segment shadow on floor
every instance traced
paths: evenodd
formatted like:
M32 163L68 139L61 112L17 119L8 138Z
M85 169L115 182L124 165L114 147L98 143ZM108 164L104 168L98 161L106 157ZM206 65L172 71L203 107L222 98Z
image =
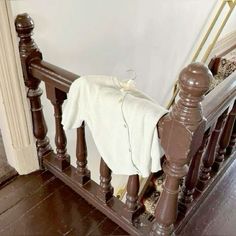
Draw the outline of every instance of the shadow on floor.
M0 133L0 186L13 177L17 175L17 173L14 168L13 168L8 164L4 147L1 132Z

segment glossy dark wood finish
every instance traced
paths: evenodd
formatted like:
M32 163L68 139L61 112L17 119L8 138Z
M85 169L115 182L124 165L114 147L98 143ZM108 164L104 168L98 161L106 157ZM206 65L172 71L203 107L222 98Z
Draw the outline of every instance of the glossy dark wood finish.
M226 109L223 113L218 119L216 124L212 132L204 154L202 162L203 162L203 164L200 169L199 180L197 184L197 187L199 191L203 191L203 190L205 187L210 178L210 174L212 169L212 167L215 161L217 149L218 147L220 136L224 127L225 122L227 115L228 109Z
M195 210L195 214L191 217L189 217L186 226L176 235L187 236L214 236L231 236L235 235L235 231L236 213L235 209L236 195L236 174L235 170L236 166L236 161L234 161L227 170L224 170L224 172L220 179L218 179L218 183L211 191L207 196L204 201L202 201Z
M139 188L139 176L137 175L130 175L128 179L127 189L126 202L126 206L127 210L131 211L135 211L137 208L137 204Z
M47 97L51 102L54 107L55 127L55 135L56 155L56 164L58 169L62 170L66 168L70 165L70 157L67 153L67 147L66 149L67 141L67 140L65 132L61 123L62 119L62 106L63 102L67 99L67 94L50 85L46 84L46 89Z
M222 165L226 155L226 149L228 146L229 145L232 134L236 116L236 102L235 102L233 107L229 114L228 115L223 131L220 138L218 151L217 154L213 167L215 171L218 171L219 169Z
M88 181L85 185L81 186L77 180L77 169L71 166L60 172L55 166L54 161L55 163L55 158L53 153L49 153L44 159L44 164L48 169L51 172L60 179L67 185L70 187L82 197L89 203L94 206L100 211L121 227L131 235L146 235L150 231L151 223L147 222L144 224L140 223L138 228L129 223L128 222L123 215L123 209L125 208L125 204L115 197L113 196L105 205L103 201L96 197L97 194L100 189L100 185L99 185L92 180Z
M99 199L105 203L107 203L113 196L114 189L113 188L111 185L111 178L112 180L111 173L112 173L110 169L104 161L102 157L100 163L100 188L98 189L97 196Z
M193 200L193 196L197 183L199 175L199 171L201 162L202 156L205 150L206 146L209 136L210 129L209 129L205 132L202 143L199 149L196 154L192 159L190 165L189 170L184 182L182 189L182 195L180 201L180 208L184 214L188 207L188 206Z
M42 56L31 37L33 26L32 19L27 15L22 15L17 17L16 24L17 31L20 38L20 51L25 82L29 90L31 105L34 130L35 136L39 145L38 153L46 167L56 176L78 193L85 199L131 234L136 235L147 235L152 228L151 235L168 235L174 231L174 223L177 216L177 208L180 179L187 174L188 169L187 164L195 157L190 167L191 172L188 176L187 183L190 193L195 195L198 191L193 191L200 161L200 157L204 145L201 147L197 157L195 156L201 145L203 137L205 131L209 129L217 120L223 124L222 111L226 110L235 97L236 93L236 84L232 78L224 81L211 92L203 99L203 94L208 90L209 82L211 75L208 69L202 65L198 64L192 64L183 70L180 76L180 89L181 87L180 99L171 112L163 117L157 125L160 139L166 155L166 160L163 166L166 177L163 191L157 205L155 221L153 225L149 222L143 222L138 217L139 214L135 214L139 208L139 204L137 204L139 183L138 182L138 176L132 176L129 178L127 204L123 203L111 195L112 189L110 184L111 178L111 172L102 159L100 172L101 174L101 184L99 185L90 179L90 174L86 167L87 163L86 157L87 153L83 126L77 130L77 168L70 167L66 150L66 137L61 122L61 107L71 84L79 76L43 61ZM55 111L56 138L57 154L53 154L46 136L47 130L41 106L40 98L41 92L38 86L42 79L46 84L48 98L52 101ZM218 132L218 125L213 138L212 135L207 147L212 146L212 150L216 150L221 131ZM65 165L58 165L58 160L66 160ZM231 138L231 145L234 141L234 132ZM206 120L202 119L204 115ZM135 225L131 224L135 221Z
M37 60L38 61L33 61L31 62L29 67L32 75L33 76L46 83L50 84L64 92L68 92L71 85L73 81L80 77L77 75L66 70L51 64L45 61Z
M227 155L231 155L235 150L236 146L236 123L235 121L234 126L230 142L229 146L227 150Z
M47 137L47 128L42 108L40 97L42 94L41 88L39 88L40 80L32 76L29 71L29 66L32 61L38 61L42 59L42 55L34 41L31 37L34 26L32 19L26 14L21 14L23 15L18 15L15 21L16 30L20 39L19 44L19 49L24 79L25 84L28 89L27 96L30 101L31 112L32 116L33 130L34 135L37 140L36 144L37 148L40 165L42 168L42 159L45 154L52 151L49 141Z
M232 103L235 99L236 95L236 81L235 76L230 76L214 88L211 92L207 94L202 102L203 114L207 121L206 125L206 129L212 127L224 110L228 108Z
M205 121L202 116L202 110L200 102L202 101L205 93L208 89L212 75L207 67L197 63L193 63L181 71L179 79L180 93L180 99L169 114L163 118L160 124L160 134L161 143L165 153L167 161L165 162L163 167L166 177L161 195L157 204L155 216L155 220L152 231L152 235L170 235L173 230L173 225L177 217L177 210L178 198L180 179L186 175L188 171L187 165L189 161L197 151L200 146L201 145L205 129ZM179 136L179 140L175 138Z
M87 168L87 148L85 136L85 124L83 121L81 128L80 126L77 130L77 142L76 147L77 167L78 181L82 186L90 180L90 172Z
M233 127L232 133L230 139L229 146L227 147L226 154L229 156L233 153L236 147L236 117L235 120ZM233 110L235 110L236 105L236 101L234 104L234 106ZM232 115L236 116L236 115L234 112Z
M26 176L19 176L0 189L0 233L2 236L25 235L95 235L128 235L125 231L120 228L103 214L90 205L64 184L47 171L43 172L39 171Z
M188 204L188 208L187 208L183 215L182 212L179 212L177 219L175 223L175 232L177 235L181 235L181 232L186 225L188 224L189 220L202 205L202 204L205 200L211 193L220 180L227 170L232 164L234 162L235 156L236 155L234 155L224 161L224 165L222 165L222 169L221 167L218 172L211 171L211 177L207 183L207 184L204 189L204 191L200 191L196 188L194 192L193 197L194 201Z
M134 223L135 218L137 218L140 214L144 212L144 206L138 202L138 200L139 196L138 196L140 184L139 181L139 176L137 175L130 175L128 179L127 188L126 199L126 203L123 213L124 211L124 216L129 222L133 222Z
M102 213L90 205L62 182L56 178L48 171L38 171L29 175L17 177L0 189L0 234L4 236L23 235L81 235L85 236L90 235L129 235L127 233L110 220ZM235 160L232 165L225 169L223 177L212 190L210 195L198 206L195 214L189 219L183 230L175 235L185 236L212 235L218 235L225 236L234 235L236 216L234 211L236 194L235 188L236 174L235 170L236 166Z

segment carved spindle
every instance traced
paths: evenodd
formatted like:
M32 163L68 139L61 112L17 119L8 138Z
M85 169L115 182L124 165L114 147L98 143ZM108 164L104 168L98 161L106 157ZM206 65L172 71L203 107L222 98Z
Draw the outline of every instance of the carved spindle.
M47 97L51 102L54 107L55 127L55 136L56 154L56 158L55 165L58 169L62 171L70 165L70 157L67 153L67 147L66 149L67 141L67 140L65 132L61 123L62 119L62 106L63 102L67 99L67 94L64 92L48 84L46 84L46 89Z
M227 149L227 156L230 156L234 151L236 144L236 117L234 122L232 134L231 136L229 145ZM235 110L236 106L236 102L235 100L234 107L233 109ZM235 112L234 115L235 116L236 116Z
M80 128L77 129L77 143L76 150L77 164L77 168L78 180L79 184L83 185L89 181L90 179L90 172L87 168L87 149L85 135L85 123L83 122Z
M223 112L223 113L218 119L214 128L212 132L204 154L202 160L202 167L201 165L200 170L199 179L197 185L197 189L200 191L202 191L205 187L207 183L210 178L210 174L214 163L218 146L220 135L224 126L225 121L227 114L228 109Z
M214 165L213 166L214 170L217 171L219 170L225 158L226 153L226 149L228 146L230 142L230 138L231 138L235 121L236 113L236 102L228 115L227 120L224 127L223 131L220 138L219 145L218 153L217 154Z
M182 191L182 196L180 200L181 206L180 210L181 209L184 214L187 209L189 203L190 204L193 200L193 196L198 179L199 174L199 170L202 156L206 147L207 142L209 137L209 132L210 130L209 129L205 132L202 143L199 149L194 157L192 158L188 173L185 179Z
M126 203L123 214L126 219L128 219L129 222L134 223L134 219L144 211L144 206L138 203L138 196L140 184L139 180L139 176L137 174L135 175L131 175L129 176L127 186Z
M25 84L28 89L27 96L30 101L31 112L32 116L33 130L34 135L37 141L36 142L37 150L39 161L41 168L43 168L43 164L42 162L43 156L52 151L52 149L50 145L49 140L46 135L47 133L47 128L41 104L40 96L42 95L42 91L40 87L39 89L40 80L37 79L31 76L29 72L30 63L34 60L42 60L42 55L40 51L34 41L31 37L33 33L34 25L33 21L28 14L22 14L17 16L15 23L16 30L20 39L19 44L19 49L24 80Z
M234 124L234 127L230 142L229 147L227 149L227 155L229 156L234 152L236 145L236 121Z
M113 196L114 189L113 188L111 185L111 171L109 167L106 164L103 159L104 158L101 158L100 167L100 187L97 194L97 197L105 203L107 203Z
M155 213L155 219L152 230L151 235L170 235L173 230L173 225L177 216L178 196L180 180L182 178L187 174L188 170L187 163L189 163L190 158L194 156L201 145L205 129L205 121L202 116L201 102L205 93L209 89L209 85L212 75L206 66L199 63L193 63L187 67L181 72L179 80L180 92L180 98L169 114L165 116L159 121L158 126L159 134L162 146L165 152L166 160L163 167L166 177L161 195L158 201Z
M139 188L140 187L139 180L139 176L137 175L132 175L130 176L129 177L127 187L126 204L128 210L131 211L135 211L137 208L138 204L137 204Z

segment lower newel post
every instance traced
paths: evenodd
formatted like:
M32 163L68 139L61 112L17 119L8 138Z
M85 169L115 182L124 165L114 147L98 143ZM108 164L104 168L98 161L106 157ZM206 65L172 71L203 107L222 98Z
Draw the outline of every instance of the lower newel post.
M163 187L163 191L158 201L155 213L155 218L150 235L172 235L174 228L174 224L177 217L178 199L180 180L187 174L189 161L196 153L202 142L205 129L205 121L202 115L201 101L202 101L205 93L208 89L212 75L207 67L199 63L194 63L183 69L179 78L180 98L170 113L163 117L160 121L158 127L161 144L165 152L166 160L163 167L166 177Z

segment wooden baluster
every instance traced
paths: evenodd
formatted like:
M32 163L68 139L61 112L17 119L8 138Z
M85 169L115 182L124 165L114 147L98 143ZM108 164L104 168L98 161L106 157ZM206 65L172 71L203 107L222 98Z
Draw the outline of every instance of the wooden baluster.
M129 177L127 187L126 204L128 210L131 211L135 211L137 208L138 204L137 204L139 188L140 186L139 180L139 176L137 175L132 175L130 176Z
M228 109L226 109L223 113L218 119L214 128L211 134L210 139L207 145L206 150L203 156L202 161L202 167L201 165L200 170L199 179L197 185L197 189L202 192L210 178L210 175L214 161L215 161L216 153L218 146L220 135L224 126L226 115L227 117L227 113Z
M104 158L101 158L100 165L100 187L97 193L97 197L105 203L107 203L113 196L114 189L113 188L111 185L111 179L112 179L111 175L111 171L109 167L106 164L103 159Z
M124 210L124 217L130 221L128 222L134 222L134 219L144 211L144 206L138 203L138 196L140 184L139 179L139 177L136 173L136 175L130 175L128 179L127 188L126 200L126 204Z
M188 173L184 181L184 184L182 188L182 195L180 201L180 210L184 213L185 213L187 209L189 204L193 201L193 196L198 179L199 174L199 170L202 156L206 147L206 146L209 136L210 129L209 129L205 132L202 143L199 149L194 157L192 158Z
M87 168L87 149L85 135L85 123L83 122L80 128L77 129L77 142L76 151L77 163L77 167L78 181L82 186L90 180L90 172Z
M193 63L187 67L181 72L179 80L180 92L180 99L174 106L171 112L165 116L159 121L158 126L159 134L162 146L165 152L166 160L163 167L166 177L161 195L158 201L155 213L155 220L152 228L151 235L170 235L173 230L173 225L176 219L177 215L178 196L179 190L180 179L186 175L188 171L187 163L189 163L190 158L194 156L201 145L205 129L205 121L202 116L201 102L205 93L209 89L209 85L212 75L206 66L199 63Z
M226 153L226 149L228 146L230 142L230 139L232 135L235 121L236 113L236 102L228 115L227 120L224 127L223 131L221 135L219 143L219 147L218 152L216 156L215 162L213 165L213 169L217 172L220 168L224 160Z
M235 119L233 129L232 134L231 136L229 145L226 152L227 154L227 156L229 156L234 152L236 141L236 117ZM236 105L236 101L235 100L234 107L233 109L235 110ZM234 115L235 116L236 116L235 112Z
M236 145L236 121L234 124L234 127L230 142L229 147L227 149L227 155L229 156L234 152Z
M15 23L16 30L20 39L19 44L19 49L24 80L25 84L28 89L27 96L30 101L31 113L32 115L33 133L36 139L36 143L38 156L41 169L43 166L43 157L47 154L52 151L49 141L47 137L47 128L42 108L40 96L42 95L42 91L40 87L39 89L40 80L37 79L31 76L29 72L29 65L32 60L42 60L42 55L40 51L34 41L31 37L33 33L34 25L33 20L26 14L22 14L17 16Z
M67 140L63 126L61 123L62 119L62 105L64 101L67 97L66 93L48 84L46 84L46 91L48 99L50 100L54 107L55 125L55 130L56 130L55 134L56 154L55 167L56 167L61 171L68 167L70 164L70 157L67 153L66 144L67 146Z

